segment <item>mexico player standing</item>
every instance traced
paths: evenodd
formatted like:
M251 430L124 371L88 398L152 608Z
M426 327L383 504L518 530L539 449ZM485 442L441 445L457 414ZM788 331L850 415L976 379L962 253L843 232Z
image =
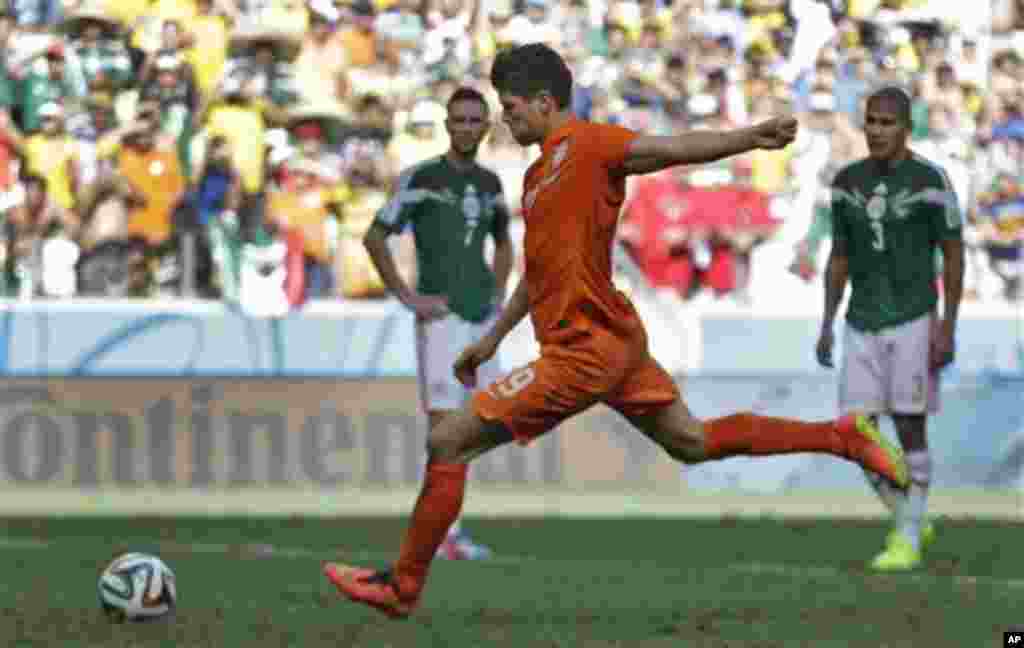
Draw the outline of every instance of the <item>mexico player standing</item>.
M461 88L453 93L447 104L446 126L451 142L449 152L410 167L400 175L394 196L378 214L364 242L385 284L416 316L416 337L420 399L432 431L444 417L463 406L470 392L454 377L451 369L460 351L488 333L504 300L505 288L513 261L513 250L508 234L509 215L499 177L476 162L477 151L490 126L489 108L483 96L472 88ZM387 241L388 236L411 226L414 234L418 273L417 290L411 290L397 271ZM437 555L451 559L475 559L488 557L491 550L472 541L456 519ZM481 366L481 375L487 384L501 375L496 359ZM489 235L494 241L494 268L487 266L483 246Z
M476 385L476 369L495 354L500 341L529 313L540 347L540 358L477 392L468 406L443 420L430 434L427 473L396 561L389 570L374 570L333 563L324 566L325 575L350 599L372 606L391 617L407 617L419 602L434 553L462 507L468 462L489 450L512 441L525 444L556 427L561 421L602 402L624 415L632 425L681 462L694 463L740 455L823 452L849 459L883 475L899 488L906 485L906 467L898 448L885 444L868 417L852 414L836 421L806 422L743 413L704 422L691 415L670 375L649 355L646 332L631 302L613 286L611 257L619 210L624 198L626 176L686 164L703 163L760 148L778 149L793 141L797 124L792 118L778 118L746 129L695 132L663 137L645 136L623 128L578 120L571 115L572 74L558 53L543 44L530 44L503 51L494 60L490 77L503 106L503 118L518 144L541 144L541 155L526 173L522 203L525 221L525 275L490 334L463 351L453 369L463 384Z
M837 173L832 186L833 245L825 277L825 313L816 352L821 365L832 367L833 325L848 280L852 287L845 328L839 399L842 410L891 415L905 453L911 483L907 492L895 490L869 473L868 479L895 516L895 527L887 539L886 548L871 563L878 570L904 570L920 565L922 548L934 539L934 527L925 519L926 501L932 471L926 436L927 414L938 409L937 371L953 359L955 331L962 289L963 269L962 220L956 196L945 170L906 148L911 129L911 99L902 89L891 87L874 92L867 101L865 130L870 156L847 166ZM936 320L938 293L934 280L937 249L942 251L943 318Z

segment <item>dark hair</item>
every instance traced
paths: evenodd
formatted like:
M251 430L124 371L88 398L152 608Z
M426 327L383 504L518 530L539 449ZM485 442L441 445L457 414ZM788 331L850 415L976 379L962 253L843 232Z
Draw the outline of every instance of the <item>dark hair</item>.
M361 112L375 108L388 108L388 106L384 99L379 95L371 92L364 95L357 101L357 110Z
M573 80L571 71L561 56L547 45L540 43L531 43L502 51L495 57L490 76L492 85L501 93L530 99L545 91L551 94L559 109L566 109L571 105Z
M887 86L872 93L867 100L867 106L874 102L881 101L891 104L896 110L897 115L901 122L908 127L912 125L912 101L909 93L901 88L894 86Z
M480 103L483 106L485 114L489 111L489 105L483 95L476 89L469 87L463 86L454 91L448 100L446 108L449 112L454 104L461 101L471 101Z
M37 185L45 191L47 188L47 183L44 177L35 173L27 173L22 177L21 181L26 189L32 185Z

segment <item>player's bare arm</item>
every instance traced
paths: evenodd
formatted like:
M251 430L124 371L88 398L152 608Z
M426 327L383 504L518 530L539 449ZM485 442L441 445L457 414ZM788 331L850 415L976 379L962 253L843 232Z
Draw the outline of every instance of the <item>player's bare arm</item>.
M428 320L448 315L447 301L444 297L433 295L421 295L409 287L399 272L388 244L389 231L382 225L374 223L369 229L363 239L364 245L383 282L390 292L404 305L415 312L418 317Z
M745 128L726 130L691 131L669 136L642 135L633 140L622 166L622 172L627 175L649 173L680 165L706 163L758 149L782 149L794 140L799 123L792 117L779 117Z
M954 359L955 347L955 331L962 294L964 270L964 250L962 238L947 238L942 242L943 264L943 316L932 346L931 366L936 369L947 365Z
M830 369L833 365L832 352L834 341L834 322L843 299L849 275L849 264L845 240L834 238L825 273L825 294L824 313L821 330L816 349L816 353L819 364Z
M508 281L514 262L514 249L506 227L501 230L495 231L493 237L495 245L493 260L493 270L495 278L496 302L499 307L503 307L505 301Z
M517 287L491 331L476 343L466 348L460 355L453 368L456 376L461 383L467 387L476 388L476 368L491 358L496 352L501 342L508 334L528 313L529 302L527 282L522 278Z

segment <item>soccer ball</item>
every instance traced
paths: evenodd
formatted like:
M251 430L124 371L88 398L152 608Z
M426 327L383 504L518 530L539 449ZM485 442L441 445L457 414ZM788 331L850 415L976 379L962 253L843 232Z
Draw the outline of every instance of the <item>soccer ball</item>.
M140 621L157 619L171 613L176 605L177 594L174 574L162 560L155 556L142 553L127 553L113 560L102 572L98 586L100 602L105 613L114 621Z

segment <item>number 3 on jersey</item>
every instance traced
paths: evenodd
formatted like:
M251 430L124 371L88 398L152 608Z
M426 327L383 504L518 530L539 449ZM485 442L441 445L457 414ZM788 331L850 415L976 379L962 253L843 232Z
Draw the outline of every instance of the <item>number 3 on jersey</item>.
M881 251L885 249L884 226L882 220L872 220L870 225L874 235L872 241L872 246L874 250Z
M530 365L516 370L494 383L491 390L494 395L498 397L510 398L513 397L534 381L535 375L534 369Z

